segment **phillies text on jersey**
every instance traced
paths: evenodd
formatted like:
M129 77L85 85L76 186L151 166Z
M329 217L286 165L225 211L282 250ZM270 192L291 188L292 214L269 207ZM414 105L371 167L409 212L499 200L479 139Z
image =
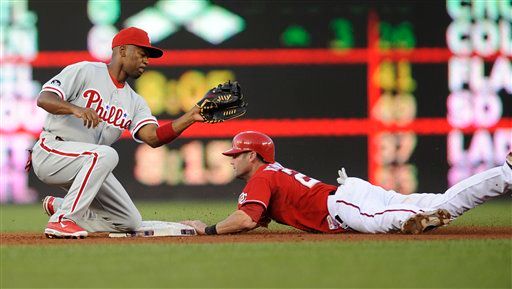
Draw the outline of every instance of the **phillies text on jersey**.
M81 107L94 109L102 121L96 128L88 128L83 125L83 120L72 115L57 115L49 114L44 124L44 130L65 140L97 144L111 145L119 138L125 129L129 129L136 141L142 142L135 137L137 131L146 124L153 123L157 124L156 118L152 114L145 100L132 89L127 83L121 85L110 76L106 64L98 62L79 62L65 68L57 75L43 85L42 90L55 93L64 100Z

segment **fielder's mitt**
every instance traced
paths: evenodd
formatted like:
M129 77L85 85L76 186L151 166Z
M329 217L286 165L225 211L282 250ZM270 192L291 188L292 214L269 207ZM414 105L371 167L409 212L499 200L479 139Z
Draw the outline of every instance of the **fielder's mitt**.
M216 87L209 90L205 95L197 104L200 109L200 114L207 123L216 123L242 116L246 111L247 104L244 100L240 85L236 81L232 82L229 81L225 83L220 84Z

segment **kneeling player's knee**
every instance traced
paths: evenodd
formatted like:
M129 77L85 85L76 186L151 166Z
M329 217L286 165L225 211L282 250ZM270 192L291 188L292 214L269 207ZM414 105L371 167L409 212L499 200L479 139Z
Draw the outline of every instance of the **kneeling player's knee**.
M119 157L117 151L111 147L107 146L102 146L100 152L100 159L105 163L114 168L118 165Z
M141 227L142 222L142 218L139 212L135 213L132 215L128 217L119 224L116 225L117 228L122 231L134 231Z

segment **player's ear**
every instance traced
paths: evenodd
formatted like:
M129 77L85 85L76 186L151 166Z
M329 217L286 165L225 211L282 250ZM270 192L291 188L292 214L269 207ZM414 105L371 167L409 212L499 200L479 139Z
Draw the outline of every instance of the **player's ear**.
M119 48L119 53L121 57L126 57L127 52L127 48L126 45L120 45Z
M249 154L249 158L250 162L255 162L253 161L257 160L257 153L253 151L250 151Z

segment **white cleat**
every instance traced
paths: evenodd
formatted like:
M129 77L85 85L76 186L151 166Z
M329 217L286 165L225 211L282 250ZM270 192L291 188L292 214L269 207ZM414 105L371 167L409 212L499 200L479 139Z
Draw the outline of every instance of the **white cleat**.
M447 210L443 209L438 209L438 210L416 214L416 215L410 218L402 224L401 232L405 234L420 234L448 224L450 223L451 219L451 215Z

